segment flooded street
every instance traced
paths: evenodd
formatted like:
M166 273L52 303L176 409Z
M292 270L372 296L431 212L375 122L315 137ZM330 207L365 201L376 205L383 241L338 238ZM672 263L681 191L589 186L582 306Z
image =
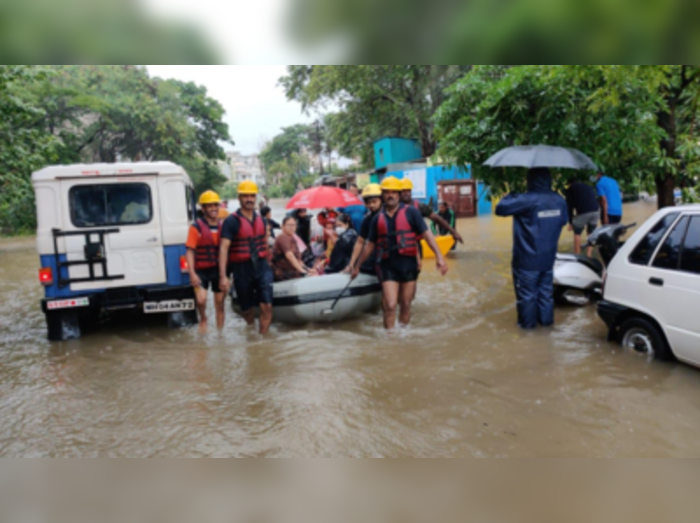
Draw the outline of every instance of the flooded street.
M275 325L270 336L260 338L229 312L225 331L199 335L197 329L170 331L162 320L124 317L77 341L49 344L39 303L42 292L37 280L38 259L32 241L0 241L0 457L692 457L700 453L700 372L683 365L653 362L606 342L606 332L593 307L558 309L556 328L530 333L518 331L510 272L511 220L485 218L460 221L459 230L468 242L449 258L450 274L443 280L426 261L410 330L386 334L378 314L331 326L296 328ZM640 203L627 206L625 222L642 221L654 211L652 204ZM570 250L572 239L566 232L562 250Z

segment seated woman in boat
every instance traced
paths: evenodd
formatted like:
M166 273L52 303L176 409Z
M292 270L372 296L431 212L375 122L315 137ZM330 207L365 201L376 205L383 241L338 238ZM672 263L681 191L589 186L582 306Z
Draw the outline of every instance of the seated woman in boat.
M336 219L335 230L335 234L337 239L330 255L329 261L325 273L327 274L340 273L349 265L358 236L357 232L353 229L350 216L342 214Z
M284 281L303 277L309 275L313 276L316 275L316 271L305 266L302 260L302 255L296 237L297 223L295 217L289 216L283 220L282 227L282 233L276 238L272 253L272 264L275 281Z

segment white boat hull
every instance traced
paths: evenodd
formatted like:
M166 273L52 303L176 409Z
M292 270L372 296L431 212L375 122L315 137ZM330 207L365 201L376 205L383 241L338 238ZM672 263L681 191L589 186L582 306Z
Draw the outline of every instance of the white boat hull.
M273 321L288 324L328 323L344 320L365 313L377 311L381 305L381 286L377 277L361 274L346 290L350 277L343 274L315 277L307 277L273 284ZM239 312L237 297L234 290L232 294L234 311ZM343 295L333 309L332 313L328 312L342 291Z

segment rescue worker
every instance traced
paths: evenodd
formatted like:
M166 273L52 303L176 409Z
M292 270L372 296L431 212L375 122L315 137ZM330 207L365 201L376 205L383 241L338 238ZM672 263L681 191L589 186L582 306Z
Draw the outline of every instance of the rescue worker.
M257 183L250 181L242 181L238 187L239 210L229 216L222 227L219 259L220 285L223 292L229 292L231 285L229 274L233 279L232 283L236 291L242 315L248 325L255 325L255 307L260 307L260 322L259 329L261 334L267 334L272 321L273 273L268 260L269 256L266 228L263 218L255 211L258 192Z
M411 318L411 307L416 291L419 272L418 249L419 237L423 237L436 254L436 266L443 276L447 273L448 267L438 247L434 237L427 227L420 212L416 209L402 204L400 198L402 184L395 177L388 177L382 183L384 209L379 212L371 224L369 236L359 262L361 266L376 249L376 259L378 267L378 275L382 283L383 295L384 325L387 330L393 329L396 323L397 311L400 307L399 321L401 325L409 325ZM360 269L356 265L351 276L356 279Z
M214 294L217 328L222 329L224 325L225 315L224 304L225 296L220 287L219 271L218 267L221 221L219 217L221 201L219 195L213 191L206 191L200 196L199 203L203 212L203 218L198 218L190 228L186 245L186 254L191 284L195 288L196 304L200 319L200 330L205 331L208 326L208 320L206 312L207 304L207 295L210 288Z
M344 272L348 273L352 273L355 266L362 253L364 247L369 236L370 228L372 222L382 208L382 190L379 184L370 184L363 189L362 197L366 205L368 211L363 220L359 231L359 235L354 248L350 263ZM364 274L373 275L377 274L375 261L370 258L360 267L360 272Z
M425 204L421 204L413 199L412 193L414 188L412 181L405 177L400 183L402 187L401 196L401 202L405 205L413 207L419 211L423 217L431 220L436 225L449 232L454 237L456 241L463 244L464 243L463 239L453 226L452 226L438 214L434 212L431 206Z
M512 265L513 278L517 300L518 320L519 326L524 329L535 329L537 325L550 326L554 324L553 271L559 240L562 230L568 223L568 210L566 202L562 196L552 190L552 178L549 169L531 169L528 175L528 191L523 194L509 194L497 205L496 214L503 217L510 216L514 217L513 228L514 241Z

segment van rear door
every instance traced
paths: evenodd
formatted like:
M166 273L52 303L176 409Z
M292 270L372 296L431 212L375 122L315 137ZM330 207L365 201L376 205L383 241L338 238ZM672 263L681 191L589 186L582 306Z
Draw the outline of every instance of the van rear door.
M76 264L69 267L70 280L88 280L71 283L70 289L76 291L164 284L166 279L159 197L155 175L141 175L133 177L97 177L86 179L62 180L63 201L69 203L63 210L66 230L72 234L65 237L68 262L84 261L89 257L101 256L105 257L108 277L124 277L105 281L101 264L93 264L93 275L88 264ZM100 231L105 231L102 244L86 248L87 243L100 244Z

